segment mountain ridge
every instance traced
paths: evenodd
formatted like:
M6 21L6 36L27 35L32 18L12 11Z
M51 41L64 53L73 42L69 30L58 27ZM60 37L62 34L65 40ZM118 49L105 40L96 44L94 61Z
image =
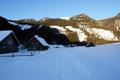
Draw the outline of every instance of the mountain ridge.
M90 42L97 44L104 44L108 43L119 42L120 40L120 13L118 14L117 15L110 18L100 20L96 20L92 18L85 14L76 15L65 19L66 18L52 18L46 17L36 21L35 19L29 19L13 20L8 20L8 22L12 22L17 24L20 25L24 25L33 26L31 27L35 26L39 27L40 25L45 26L47 26L52 29L56 29L60 32L58 33L66 36L70 42L71 43L83 42L87 42L92 43ZM57 33L55 32L54 34L59 34Z

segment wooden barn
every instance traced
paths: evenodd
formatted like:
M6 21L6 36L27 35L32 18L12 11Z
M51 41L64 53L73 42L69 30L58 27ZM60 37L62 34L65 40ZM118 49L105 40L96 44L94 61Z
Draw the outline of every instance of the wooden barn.
M46 50L50 47L48 47L46 42L46 45L44 40L43 42L43 39L37 36L35 36L31 38L26 44L26 48L30 51L40 50L43 51L41 50ZM42 42L41 43L41 41L42 41Z
M0 31L0 54L5 53L13 52L17 52L19 49L19 41L18 41L16 36L15 36L14 32L11 31L11 30L8 30L4 31Z

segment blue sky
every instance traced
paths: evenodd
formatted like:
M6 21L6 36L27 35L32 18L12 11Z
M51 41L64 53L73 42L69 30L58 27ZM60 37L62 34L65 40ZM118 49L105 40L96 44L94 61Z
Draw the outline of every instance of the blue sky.
M84 13L92 17L92 18L99 19L107 18L113 16L114 16L120 12L120 0L0 0L0 16L3 16L9 19L15 19L28 18L32 18L39 19L45 17L67 17L80 14L80 13Z

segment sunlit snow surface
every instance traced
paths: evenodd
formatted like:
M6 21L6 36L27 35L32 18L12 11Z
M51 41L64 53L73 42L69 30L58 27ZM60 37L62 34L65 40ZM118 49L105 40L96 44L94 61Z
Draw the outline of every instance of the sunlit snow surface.
M29 29L33 26L27 25L22 25L21 29L23 30L28 29Z
M34 52L34 56L16 56L18 55L30 55L31 52L22 51L18 53L17 52L15 57L10 57L11 55L10 53L8 58L8 54L6 55L0 55L0 80L120 80L120 44L113 44L115 45L110 45L91 47L92 48L81 47L77 47L67 48L63 47L57 48L53 48L53 47L46 51L42 51L40 52L38 51Z

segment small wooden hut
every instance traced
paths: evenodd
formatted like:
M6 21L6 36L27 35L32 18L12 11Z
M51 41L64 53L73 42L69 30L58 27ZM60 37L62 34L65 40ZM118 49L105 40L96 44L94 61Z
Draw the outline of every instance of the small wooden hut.
M41 50L47 50L49 47L48 46L43 44L43 40L39 37L37 36L32 37L26 44L26 48L30 51ZM41 43L41 41L42 41L42 42ZM44 43L45 43L45 42L44 41Z

